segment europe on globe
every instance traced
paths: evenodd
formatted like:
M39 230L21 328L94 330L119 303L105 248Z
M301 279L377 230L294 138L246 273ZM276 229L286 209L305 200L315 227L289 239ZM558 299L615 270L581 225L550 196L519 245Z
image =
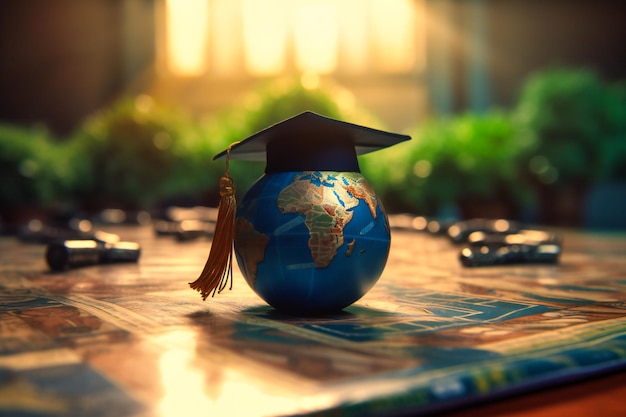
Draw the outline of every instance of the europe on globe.
M370 185L360 173L327 171L290 171L286 172L265 173L247 192L237 208L234 244L236 257L241 270L250 287L269 304L279 310L301 314L317 314L341 310L359 299L375 284L382 273L389 253L390 234L387 216L382 205Z

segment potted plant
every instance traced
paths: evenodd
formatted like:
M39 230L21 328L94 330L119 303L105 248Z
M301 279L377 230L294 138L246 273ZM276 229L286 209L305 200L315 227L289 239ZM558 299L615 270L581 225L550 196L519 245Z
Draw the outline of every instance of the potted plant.
M580 69L550 69L534 75L524 84L516 110L516 117L524 129L523 133L530 144L523 156L521 166L525 176L536 190L540 223L565 226L581 226L583 222L585 202L590 186L606 179L610 172L615 169L615 157L624 154L616 151L623 145L624 119L624 106L617 95L592 71Z

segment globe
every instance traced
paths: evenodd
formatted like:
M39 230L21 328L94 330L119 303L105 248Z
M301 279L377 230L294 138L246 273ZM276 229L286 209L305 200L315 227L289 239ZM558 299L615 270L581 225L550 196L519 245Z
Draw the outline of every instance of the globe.
M263 299L277 310L299 314L322 314L338 311L354 303L375 285L383 271L389 253L390 237L388 218L381 203L364 177L358 172L300 171L269 173L257 180L245 195L237 208L234 245L237 262L249 286Z

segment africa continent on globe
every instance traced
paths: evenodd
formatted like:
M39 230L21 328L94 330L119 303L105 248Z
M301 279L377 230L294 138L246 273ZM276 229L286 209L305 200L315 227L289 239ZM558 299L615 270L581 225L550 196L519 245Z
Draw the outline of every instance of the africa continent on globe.
M383 208L370 185L361 174L352 172L306 171L266 174L257 181L244 197L237 211L235 238L235 252L242 272L251 288L272 306L294 312L315 313L342 309L360 298L375 284L383 270L388 255L390 238L387 218Z
M309 172L296 176L293 183L289 185L279 194L277 202L279 209L284 213L299 213L305 217L305 222L310 234L309 245L316 267L326 267L334 258L338 248L344 244L343 230L345 225L349 223L353 216L353 210L359 203L360 198L367 204L374 219L376 218L377 199L372 189L362 176L349 173L341 175L334 173Z

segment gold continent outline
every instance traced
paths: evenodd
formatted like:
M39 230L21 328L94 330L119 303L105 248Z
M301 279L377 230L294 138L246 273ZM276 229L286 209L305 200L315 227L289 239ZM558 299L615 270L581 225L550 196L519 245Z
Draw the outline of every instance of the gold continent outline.
M308 245L316 267L321 268L327 267L335 257L338 249L344 242L343 229L353 217L352 209L358 205L360 200L365 201L369 208L373 218L377 217L376 209L378 205L378 200L368 182L359 173L347 173L306 171L295 176L294 181L282 190L277 199L277 204L282 213L297 213L305 217L305 224L309 231L309 240ZM313 179L319 181L321 186L313 186ZM352 250L354 241L350 245ZM339 203L338 198L343 204Z

